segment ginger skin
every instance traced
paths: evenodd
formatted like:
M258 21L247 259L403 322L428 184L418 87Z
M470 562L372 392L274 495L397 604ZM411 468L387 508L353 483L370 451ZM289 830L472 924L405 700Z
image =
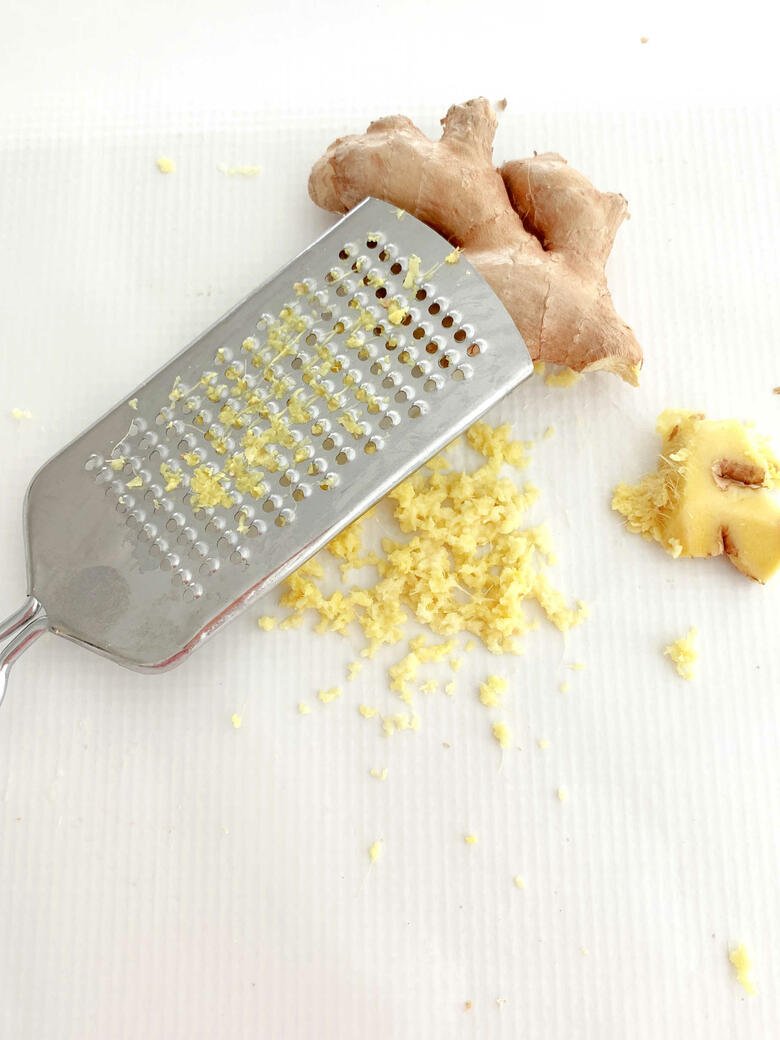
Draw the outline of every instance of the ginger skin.
M618 227L627 215L627 202L621 195L602 193L557 154L547 153L493 167L492 147L497 125L496 113L486 99L479 98L451 107L442 121L443 131L440 141L431 141L405 116L392 116L373 121L365 134L336 139L313 167L308 184L312 201L330 211L345 213L369 195L389 202L423 220L463 250L500 297L523 336L533 359L566 366L577 371L600 369L612 371L636 386L643 353L630 328L616 315L603 270Z

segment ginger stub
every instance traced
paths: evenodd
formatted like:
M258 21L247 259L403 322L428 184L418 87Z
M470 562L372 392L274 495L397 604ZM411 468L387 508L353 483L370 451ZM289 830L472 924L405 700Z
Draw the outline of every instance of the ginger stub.
M492 152L497 123L496 112L486 99L478 98L451 107L444 118L441 140L431 141L406 116L389 116L373 122L365 133L335 140L310 171L309 192L315 204L334 212L346 212L370 195L382 199L421 219L443 235L473 263L501 299L524 338L532 358L577 370L598 369L610 370L636 385L643 354L630 328L616 314L603 272L618 228L629 212L623 195L600 192L558 154L548 152L494 167Z
M742 573L764 583L780 568L780 502L774 492L780 489L780 463L772 452L769 442L750 426L737 420L708 421L702 413L668 410L660 415L657 428L663 442L657 470L643 478L638 485L621 484L614 492L612 507L625 517L629 529L658 542L674 557L705 557L725 554Z

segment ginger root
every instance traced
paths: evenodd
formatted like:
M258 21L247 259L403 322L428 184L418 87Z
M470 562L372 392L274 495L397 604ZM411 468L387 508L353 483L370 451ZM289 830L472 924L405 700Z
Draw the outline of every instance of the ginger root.
M321 208L345 213L369 195L383 199L425 221L461 250L497 292L521 333L533 358L579 370L609 369L636 386L643 353L630 328L616 314L603 271L618 227L627 215L627 202L621 195L602 193L555 152L493 166L492 147L498 119L489 101L479 98L451 107L444 119L442 139L432 142L405 116L392 116L373 121L365 134L336 139L313 167L309 181L310 196Z
M612 507L626 518L628 528L660 543L672 556L701 557L725 554L742 573L764 583L780 568L780 502L773 492L780 489L780 462L775 458L767 440L750 427L736 420L714 421L699 413L669 410L660 415L657 427L663 441L657 470L643 478L638 485L620 485L614 492Z

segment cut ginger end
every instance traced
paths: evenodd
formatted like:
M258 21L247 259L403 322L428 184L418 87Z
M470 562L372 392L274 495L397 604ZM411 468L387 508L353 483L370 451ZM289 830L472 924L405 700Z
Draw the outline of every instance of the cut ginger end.
M657 428L663 440L657 469L635 485L621 484L614 492L612 507L625 517L628 529L660 543L674 557L706 557L726 554L733 565L744 574L764 584L780 567L780 501L775 493L780 487L780 463L772 451L768 441L749 425L736 420L709 421L702 413L668 410L660 415Z

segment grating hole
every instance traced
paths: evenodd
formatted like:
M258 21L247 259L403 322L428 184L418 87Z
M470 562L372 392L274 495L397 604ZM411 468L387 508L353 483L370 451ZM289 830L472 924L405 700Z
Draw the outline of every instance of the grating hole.
M423 289L419 289L416 293L416 299L419 301L424 301L427 297L427 292Z
M336 291L336 295L340 297L344 297L344 296L348 295L348 289L343 285L339 285Z
M450 328L454 323L454 318L450 315L446 315L442 320L442 326L446 328Z
M275 507L273 503L268 499L263 505L263 511L267 513L273 512Z
M366 244L367 248L372 249L376 248L378 244L377 240L372 238L366 239Z
M375 296L379 299L384 299L387 295L387 289L384 287L379 287L375 292Z
M408 327L412 322L412 316L407 313L401 322L402 325Z
M440 358L438 363L440 368L444 369L448 368L450 364L450 360L446 356L442 356L444 357Z
M332 319L332 310L326 310L321 313L321 319L325 321Z
M432 315L436 315L440 312L441 308L439 304L434 302L430 305L428 309L428 313Z
M422 327L418 326L414 330L412 335L415 340L419 340L425 337L425 331Z
M385 261L390 257L388 253L384 248L378 255L380 261L384 262Z
M466 338L466 334L465 330L460 329L454 333L454 340L457 342L463 342Z
M397 275L401 273L402 267L400 263L394 262L390 269L392 274Z
M401 363L406 364L410 363L412 359L412 356L408 350L404 350L398 355L398 359Z
M395 350L397 345L396 341L390 339L386 341L385 346L388 351Z
M409 417L413 419L420 417L422 414L422 410L419 405L415 404L409 409L408 413Z
M426 346L426 352L432 355L437 353L438 349L437 344L433 342L429 342Z
M345 249L341 249L338 255L341 260L345 260L349 258L349 254Z
M438 385L433 378L428 378L423 385L425 390L428 392L433 392L438 389Z
M309 333L307 336L305 341L308 346L315 346L317 342L317 336L313 333Z
M465 377L464 372L460 369L456 369L451 376L454 381L464 381Z
M409 396L406 390L402 388L394 394L394 398L397 402L402 403L406 402Z
M376 325L373 330L373 334L378 337L384 336L384 328L380 325Z
M466 352L469 357L473 357L478 356L481 352L481 348L479 344L475 342L470 345L467 349Z

